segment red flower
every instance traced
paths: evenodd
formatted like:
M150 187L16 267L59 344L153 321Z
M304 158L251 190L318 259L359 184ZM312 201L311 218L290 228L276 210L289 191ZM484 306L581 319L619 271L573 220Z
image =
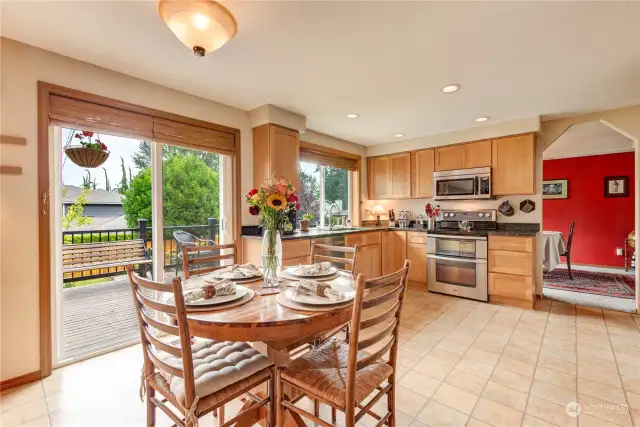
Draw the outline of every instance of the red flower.
M88 131L83 131L82 133L84 136L91 137L94 135L94 132Z
M288 199L289 204L290 203L295 203L299 201L299 197L294 193L291 193Z
M300 203L296 203L295 207L296 211L298 211L302 208L301 207Z
M251 190L247 193L247 198L251 198L254 195L258 193L258 190L255 188Z
M82 135L80 133L76 133L74 137L80 139L82 139Z
M103 151L107 151L107 147L106 144L99 142Z
M249 213L254 216L258 216L260 212L260 209L256 206L250 206L249 209Z

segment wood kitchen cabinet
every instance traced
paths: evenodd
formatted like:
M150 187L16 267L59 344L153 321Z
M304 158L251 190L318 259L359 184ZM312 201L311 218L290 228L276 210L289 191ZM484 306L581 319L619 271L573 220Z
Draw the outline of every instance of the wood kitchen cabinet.
M368 198L372 200L388 199L390 195L390 161L389 156L383 156L379 157L369 158L367 163L368 189Z
M411 174L412 178L411 185L411 196L414 198L428 198L433 197L433 183L434 161L434 150L432 149L417 151L411 153Z
M296 188L299 188L299 132L273 124L266 124L253 129L254 159L254 182L255 186L259 186L262 182L273 174L277 177L285 177L289 179Z
M410 153L402 153L400 154L389 156L390 172L390 198L411 198L411 157Z
M534 269L535 263L535 237L505 236L489 236L488 243L488 286L489 300L493 302L514 305L522 307L533 308L535 301L535 273Z
M345 245L351 247L358 245L359 249L357 257L356 268L355 274L363 274L365 278L372 278L381 276L381 232L364 232L366 233L345 234Z
M459 169L463 169L465 150L464 145L454 145L450 146L440 147L435 149L435 171L442 171Z
M481 141L464 144L465 150L465 155L463 164L463 168L469 168L490 167L492 164L492 140L484 140L486 141Z
M407 231L384 231L382 234L382 275L390 274L402 268L407 257L407 248L406 244L407 238Z
M535 194L535 140L533 134L528 134L508 137L492 140L492 195L510 195Z
M490 167L492 164L492 140L481 141L437 148L435 150L435 170L440 171L475 168L482 167Z
M291 266L309 262L310 250L311 246L310 239L298 239L294 240L284 240L282 243L282 262L283 266ZM242 238L242 263L251 263L257 265L262 265L262 238L251 237L249 238Z
M422 232L407 232L406 254L406 258L411 261L411 265L409 273L409 280L415 282L427 284L427 269L426 246L426 233Z

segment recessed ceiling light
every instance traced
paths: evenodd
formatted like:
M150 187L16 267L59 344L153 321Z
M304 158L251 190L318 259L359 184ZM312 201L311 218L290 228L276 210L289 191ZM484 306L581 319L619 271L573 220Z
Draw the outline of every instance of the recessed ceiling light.
M485 122L491 119L489 118L491 117L485 116L481 116L483 117L479 117L474 120L477 122Z
M452 93L458 91L461 87L461 85L457 84L451 84L446 86L445 86L440 90L445 93Z
M359 114L355 113L350 113L345 116L348 119L355 119L359 118Z
M402 133L401 133L394 134L394 137L399 138L401 138L405 136L406 135Z

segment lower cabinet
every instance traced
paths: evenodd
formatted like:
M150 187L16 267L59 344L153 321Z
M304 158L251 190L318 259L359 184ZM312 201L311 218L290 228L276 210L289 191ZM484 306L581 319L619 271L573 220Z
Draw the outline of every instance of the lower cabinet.
M534 269L535 261L535 237L489 236L488 247L488 285L489 301L494 302L514 305L522 307L533 308L536 296L535 291Z
M355 275L362 274L366 278L373 278L381 275L381 232L365 232L345 235L345 245L352 247L356 245L360 246L357 256Z
M409 273L409 280L413 282L423 283L426 284L427 280L427 270L426 247L426 233L422 232L407 232L407 241L406 258L411 261L411 265Z
M284 240L282 243L283 261L282 262L283 266L290 266L297 265L301 263L305 264L309 262L310 250L310 239L300 239L298 240ZM242 238L243 254L243 263L251 263L257 265L262 265L262 238Z
M382 261L382 275L386 275L394 272L402 268L407 257L407 247L406 243L407 239L407 231L384 231L382 234L382 246L383 250Z

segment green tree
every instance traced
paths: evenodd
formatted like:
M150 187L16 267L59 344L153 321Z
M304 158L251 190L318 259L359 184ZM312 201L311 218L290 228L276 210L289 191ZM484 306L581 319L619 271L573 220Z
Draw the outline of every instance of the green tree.
M165 161L176 156L184 156L190 154L200 158L205 162L208 167L217 172L219 171L219 154L198 150L191 150L191 149L163 144L163 158ZM133 154L132 157L133 162L139 170L142 170L151 167L152 145L151 141L140 141L138 145L138 151Z
M78 197L70 207L64 212L62 220L62 227L64 231L68 230L72 227L79 227L85 225L90 225L92 222L92 218L83 216L84 206L87 202L87 198L91 191L88 187L83 189ZM62 193L66 195L66 188Z
M219 178L218 173L209 168L203 159L191 154L180 156L174 156L164 162L163 169L163 212L165 225L183 225L206 224L208 218L219 218ZM133 178L130 188L123 196L123 207L125 214L125 218L129 227L135 227L138 219L146 219L151 220L151 168L146 168Z
M106 169L103 166L102 168L104 172L105 178L105 190L107 191L111 191L111 188L110 183Z
M119 192L122 194L126 193L126 192L129 188L129 183L128 183L126 170L123 157L121 155L121 165L122 175L121 180L119 186Z
M301 218L305 214L313 214L316 219L320 219L320 189L318 180L314 174L308 173L301 169L300 172L300 188L299 193L301 208L298 214L298 218ZM316 172L319 170L317 167Z
M81 184L81 188L88 190L95 190L97 186L95 177L92 181L90 171L87 169L84 170L87 172L87 176L83 176L83 183Z

